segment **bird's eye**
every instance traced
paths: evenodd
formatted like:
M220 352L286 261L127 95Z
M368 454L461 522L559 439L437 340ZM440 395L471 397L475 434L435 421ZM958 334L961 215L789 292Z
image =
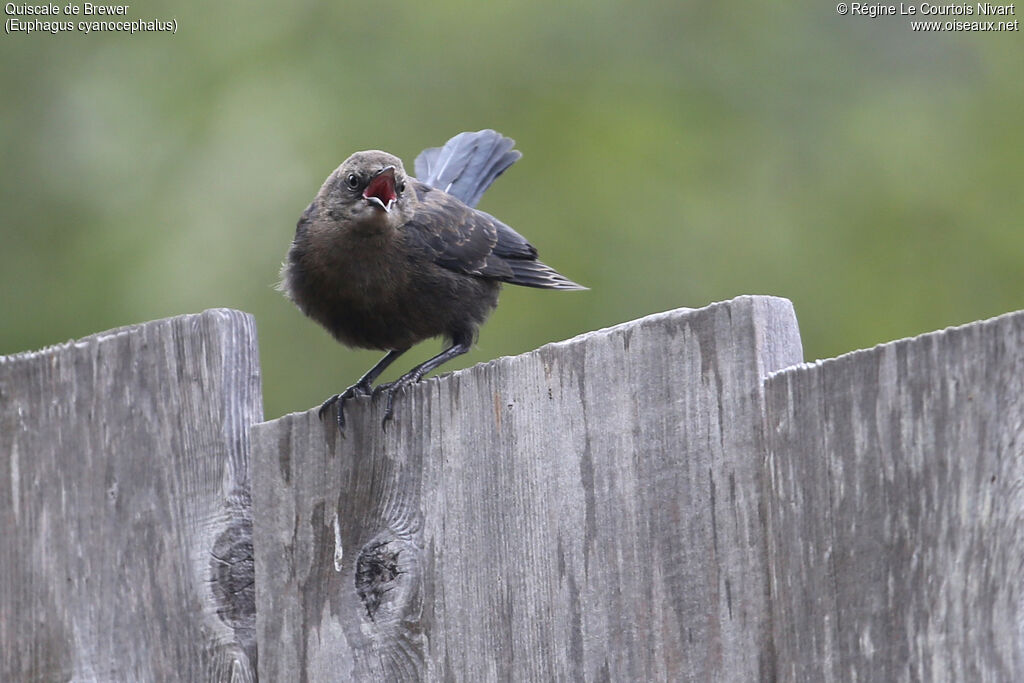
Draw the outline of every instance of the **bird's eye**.
M346 179L346 183L349 188L356 189L359 185L359 180L357 174L349 174Z
M400 193L404 192L405 188L406 187L404 182L400 182L396 187L397 192Z

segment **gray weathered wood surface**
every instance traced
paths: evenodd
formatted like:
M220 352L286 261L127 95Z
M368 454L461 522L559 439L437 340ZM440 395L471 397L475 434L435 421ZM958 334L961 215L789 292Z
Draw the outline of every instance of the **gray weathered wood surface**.
M775 649L781 681L1024 681L1024 640L1021 630L1024 592L1024 311L993 319L860 351L817 364L785 370L767 380L770 559Z
M254 680L258 657L263 680L785 680L1024 680L1024 311L801 366L799 337L790 303L768 297L744 297L703 309L667 312L422 383L398 398L396 420L382 433L380 401L353 401L345 439L312 411L253 426L250 470L248 426L261 417L254 321L243 313L219 310L116 330L41 351L0 358L0 681Z
M313 410L253 427L253 481L260 672L262 680L336 681L341 680L767 680L773 677L764 535L762 377L803 358L791 303L770 297L744 297L703 309L668 312L424 382L397 398L395 421L382 433L380 400L349 403L347 437L338 437L331 419L321 423Z
M227 310L215 310L110 331L41 351L0 357L0 681L254 681L255 653L250 519L248 513L248 426L262 417L254 321L249 315Z

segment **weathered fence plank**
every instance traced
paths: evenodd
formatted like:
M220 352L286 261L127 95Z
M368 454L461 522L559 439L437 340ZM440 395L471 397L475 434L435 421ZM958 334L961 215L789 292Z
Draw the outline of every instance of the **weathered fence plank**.
M744 297L696 311L679 309L418 384L397 400L395 421L382 433L380 401L350 402L347 436L338 437L331 419L321 423L312 410L253 427L253 481L260 671L263 680L764 680L773 678L764 533L762 379L768 372L802 360L796 321L789 301L765 297Z
M262 417L254 323L249 315L227 310L214 310L107 332L40 351L0 358L0 681L253 681L256 662L248 481L248 426Z
M769 549L775 645L781 680L814 681L1024 681L1024 640L1022 636L1024 585L1024 311L993 319L857 352L818 364L784 370L767 380Z

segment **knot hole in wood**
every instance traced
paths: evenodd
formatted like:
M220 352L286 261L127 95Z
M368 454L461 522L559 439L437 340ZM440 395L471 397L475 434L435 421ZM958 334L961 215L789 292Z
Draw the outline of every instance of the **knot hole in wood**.
M420 572L419 547L410 539L398 537L389 529L376 536L362 547L357 557L355 569L355 588L370 620L376 623L401 619L415 607L412 603L417 593L416 588Z

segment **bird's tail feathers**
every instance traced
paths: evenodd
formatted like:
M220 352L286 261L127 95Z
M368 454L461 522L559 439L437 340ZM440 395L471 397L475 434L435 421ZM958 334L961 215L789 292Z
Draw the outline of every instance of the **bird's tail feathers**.
M497 177L521 157L521 153L514 149L515 141L492 130L486 129L475 132L463 132L448 140L443 147L424 149L416 159L414 164L416 176L422 182L453 195L469 206L475 207L485 191Z

